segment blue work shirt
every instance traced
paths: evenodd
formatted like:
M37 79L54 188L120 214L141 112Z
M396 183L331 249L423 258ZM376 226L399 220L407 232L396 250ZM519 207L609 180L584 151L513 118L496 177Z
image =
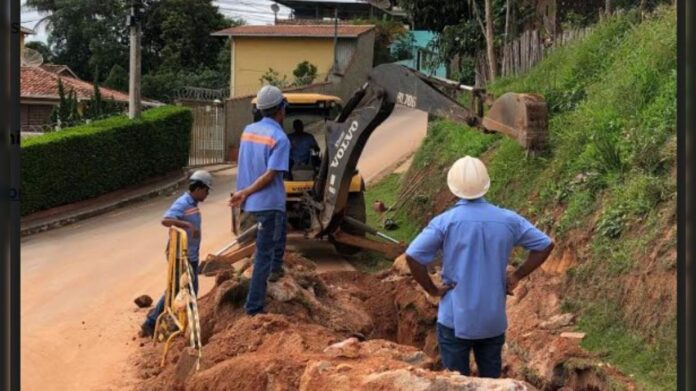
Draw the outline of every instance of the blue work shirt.
M551 244L551 239L525 219L512 211L497 207L480 198L475 200L460 200L449 210L435 217L410 245L406 251L407 255L423 265L433 262L437 252L442 249L442 282L456 285L440 299L438 311L438 322L447 327L454 329L457 337L465 339L484 339L502 335L507 330L506 303L506 269L513 247L520 246L528 250L542 251Z
M270 118L265 118L247 126L242 134L238 160L237 191L241 190L251 185L268 170L281 171L288 171L290 143L282 127L274 120ZM278 173L270 184L257 192L248 196L242 205L242 209L246 212L253 212L271 210L285 211L286 195L283 183L283 175Z
M320 150L314 136L305 132L300 133L294 132L289 135L288 137L291 144L291 152L290 154L293 164L311 164L311 150Z
M186 192L175 201L165 213L163 217L166 219L173 219L186 221L192 224L195 229L199 231L199 238L194 238L191 230L187 229L187 241L189 262L194 263L199 262L199 253L202 234L201 229L201 215L198 206L198 202L192 197L190 193Z

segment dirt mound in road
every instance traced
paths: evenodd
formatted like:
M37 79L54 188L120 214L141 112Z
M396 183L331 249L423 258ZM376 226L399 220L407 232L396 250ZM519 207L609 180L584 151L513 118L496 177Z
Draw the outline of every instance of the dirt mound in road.
M289 271L279 282L268 284L267 314L248 317L242 308L248 284L243 278L230 275L219 278L213 291L198 301L204 343L199 371L188 377L177 376L177 364L187 343L183 338L177 338L173 344L164 366L159 366L163 345L145 344L135 364L141 381L137 388L141 390L209 390L213 389L264 390L368 389L375 390L421 389L460 390L485 386L491 389L523 390L533 388L523 383L510 380L485 380L465 377L449 372L435 372L437 361L434 336L435 305L429 302L409 278L390 274L380 278L355 272L314 273L311 262L289 253L286 265Z

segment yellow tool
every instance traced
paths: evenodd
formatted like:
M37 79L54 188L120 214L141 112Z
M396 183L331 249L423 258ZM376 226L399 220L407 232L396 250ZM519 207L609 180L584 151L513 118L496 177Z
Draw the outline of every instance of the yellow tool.
M176 227L170 227L167 251L168 264L167 277L167 287L165 293L165 303L163 312L158 316L155 327L154 342L165 342L161 365L164 366L171 342L175 337L183 333L188 334L191 347L197 351L197 357L194 363L197 371L200 365L201 349L200 324L196 296L193 286L193 271L187 257L187 236L185 231Z

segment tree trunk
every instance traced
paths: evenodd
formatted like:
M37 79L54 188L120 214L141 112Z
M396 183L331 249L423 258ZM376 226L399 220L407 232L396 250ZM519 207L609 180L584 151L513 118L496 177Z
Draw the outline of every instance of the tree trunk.
M605 13L607 16L611 15L612 11L612 5L611 0L605 0Z
M489 67L490 77L490 81L495 81L497 74L497 62L494 44L493 23L492 11L491 6L491 0L485 0L485 11L486 33L487 52Z

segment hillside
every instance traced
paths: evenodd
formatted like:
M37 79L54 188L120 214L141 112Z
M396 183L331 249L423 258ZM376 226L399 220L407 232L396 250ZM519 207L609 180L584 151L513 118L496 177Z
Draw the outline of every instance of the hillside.
M541 156L528 157L514 140L484 134L444 120L431 122L427 138L406 175L391 177L368 194L368 204L377 198L391 203L417 185L418 190L393 216L402 226L394 235L407 240L415 234L414 220L419 227L454 202L444 180L449 166L458 158L467 154L480 157L487 163L493 186L486 197L494 204L518 211L554 237L557 249L541 271L523 286L526 296L537 297L541 289L552 291L560 302L552 304L558 311L576 315L576 328L588 334L580 345L601 360L620 369L640 389L674 389L676 380L676 13L673 7L661 8L641 22L639 15L630 13L610 18L599 25L584 39L555 51L531 71L520 77L499 80L488 89L498 96L509 91L543 94L550 108L550 150ZM511 335L522 321L514 307L525 308L522 297L511 303ZM524 253L515 253L513 263L522 262ZM531 369L524 379L533 383L535 375Z

